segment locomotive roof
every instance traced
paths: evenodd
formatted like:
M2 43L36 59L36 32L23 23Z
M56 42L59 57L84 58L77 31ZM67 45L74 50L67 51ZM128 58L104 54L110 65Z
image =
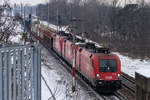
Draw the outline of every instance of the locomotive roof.
M64 37L68 40L72 42L73 41L73 37L72 34L67 33L64 31L59 31L57 34ZM85 41L76 37L75 40L77 42L85 42Z
M96 44L91 42L87 42L85 43L78 43L80 46L81 47L92 53L97 53L110 54L110 49L108 48L99 47L95 45Z
M93 42L87 42L81 38L76 37L75 40L77 45L80 45L80 47L84 48L88 51L92 53L97 53L110 54L110 49L109 48L105 48L96 46L97 45ZM64 31L59 31L57 34L64 37L68 40L72 42L73 40L72 34L65 33Z

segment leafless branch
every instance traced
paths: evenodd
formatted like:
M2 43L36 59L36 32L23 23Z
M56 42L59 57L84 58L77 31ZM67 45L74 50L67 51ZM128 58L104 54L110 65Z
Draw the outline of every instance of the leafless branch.
M7 43L10 36L10 35L15 34L15 29L16 25L14 21L12 20L14 19L9 16L6 15L11 12L7 12L6 14L4 13L0 14L0 42L3 43L3 42ZM5 10L7 8L1 7L1 9Z

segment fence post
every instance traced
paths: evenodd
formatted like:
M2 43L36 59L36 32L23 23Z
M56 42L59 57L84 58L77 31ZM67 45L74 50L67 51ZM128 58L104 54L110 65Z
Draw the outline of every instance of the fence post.
M8 71L7 75L8 73L7 77L8 77L7 83L7 87L8 91L7 89L8 93L8 100L11 100L12 96L11 93L12 95L11 91L12 93L11 88L11 81L12 83L11 76L11 58L10 51L8 51L7 54L8 58L7 63L7 73Z
M135 73L136 88L136 100L150 100L150 73L149 75L150 71L149 73L148 70L140 70Z
M7 100L8 99L8 95L7 84L8 80L7 82L8 79L7 74L8 73L7 70L8 72L7 67L7 61L8 59L7 52L4 53L4 59L6 60L3 60L4 64L4 76L3 77L4 81L3 79L4 83L3 86L4 84L4 100Z
M17 100L16 93L16 89L17 91L16 86L16 50L14 50L13 61L13 99L16 100Z
M38 90L37 93L38 91L38 100L41 100L41 48L37 46L38 52L38 61L37 59L38 64L37 68L38 72L37 75L38 73L38 88L37 86Z
M0 100L3 100L3 80L2 82L3 78L3 74L2 67L3 67L2 64L2 54L0 50Z
M33 54L34 52L33 57L33 61L34 59L33 64L33 69L34 67L33 72L33 76L34 78L33 80L34 84L33 82L34 86L33 84L34 88L34 100L37 100L37 95L38 97L37 91L38 91L36 87L37 87L37 81L38 83L37 78L37 66L36 68L37 64L37 50L34 46L34 50Z
M24 66L25 68L24 63L24 58L25 54L24 56L24 50L22 50L21 53L21 95L22 99L20 100L24 100Z
M41 52L40 47L36 46L34 48L34 56L33 54L34 58L33 56L34 60L34 67L33 65L34 69L34 96L35 94L34 100L41 100L41 67L40 69L41 65Z
M31 83L32 91L30 92L32 92L31 96L31 100L34 100L34 60L33 62L34 58L33 60L34 57L34 53L33 55L34 49L35 48L31 48L31 67L32 65L31 70Z

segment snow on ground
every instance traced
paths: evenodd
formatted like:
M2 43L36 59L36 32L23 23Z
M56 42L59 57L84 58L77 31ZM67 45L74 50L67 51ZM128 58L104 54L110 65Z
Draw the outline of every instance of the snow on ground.
M136 72L148 78L150 78L150 70L142 69L138 70Z
M133 59L130 57L124 56L119 53L114 53L118 55L121 60L121 64L122 68L121 66L122 70L121 68L122 72L124 72L133 77L135 77L135 72L138 70L143 70L144 69L150 72L150 65L149 67L150 63L150 60L145 60L137 59ZM145 71L141 72L144 73L144 72Z
M56 98L56 100L92 100L95 98L88 95L90 94L87 93L87 89L85 89L81 86L78 84L77 83L77 88L78 94L77 92L73 93L72 92L71 90L72 86L72 78L71 73L70 75L57 59L55 59L50 53L49 54L47 50L43 49L42 54L42 74L44 77L48 85L54 94ZM42 83L42 100L52 100L51 94L48 89L47 87L46 89L46 85L43 80Z
M4 14L0 19L2 24L3 23L4 23L0 28L1 31L3 31L7 29L9 29L11 33L9 39L8 37L8 41L14 43L23 44L21 40L23 33L23 28L19 22L14 21L13 17L7 16L7 14Z
M39 22L45 26L50 27L56 30L65 31L66 33L70 33L67 31L68 27L69 26L63 26L59 28L58 26L52 24L47 22L48 21L41 21Z
M14 43L20 43L20 41L22 37L23 36L19 34L15 36L10 36L9 39L11 41Z
M40 21L40 23L46 26L48 26L56 30L59 28L55 25L51 24L46 21Z
M18 23L16 23L15 29L15 33L17 34L12 35L9 37L9 41L11 41L13 43L22 43L21 40L23 33L23 27Z
M23 28L19 22L14 22L15 24L15 26L11 36L10 36L8 40L12 42L13 43L23 44L23 41L20 39L22 39L23 31L24 33Z

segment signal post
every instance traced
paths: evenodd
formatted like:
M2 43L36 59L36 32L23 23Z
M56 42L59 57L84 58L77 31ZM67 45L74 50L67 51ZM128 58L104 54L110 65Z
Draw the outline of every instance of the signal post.
M73 58L72 71L72 77L73 75L72 84L72 92L75 92L76 88L75 89L76 84L75 77L75 69L76 63L75 65L76 59L75 55L76 57L75 52L75 35L76 37L75 31L75 27L77 19L74 17L73 17L71 21L72 22L72 26L73 32L72 31L73 39Z

